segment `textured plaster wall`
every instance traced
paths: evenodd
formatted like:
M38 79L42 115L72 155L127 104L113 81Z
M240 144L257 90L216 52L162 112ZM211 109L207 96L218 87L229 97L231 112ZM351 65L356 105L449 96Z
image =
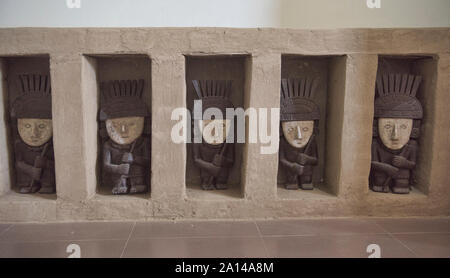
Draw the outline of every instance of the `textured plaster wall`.
M357 216L427 216L448 215L450 207L450 190L447 181L450 157L450 117L448 107L450 103L450 29L367 29L315 30L197 28L69 29L18 28L14 29L0 29L0 56L1 60L46 53L50 58L57 192L56 196L22 195L6 190L0 198L0 221L20 222L29 221L53 221L203 218L212 219ZM186 186L187 152L185 144L175 144L170 141L171 128L177 122L170 120L173 108L187 107L186 66L185 55L222 55L235 54L246 55L243 107L268 108L279 107L282 54L314 56L331 55L328 65L328 91L326 135L325 168L324 176L327 186L324 190L300 191L287 195L277 192L278 154L264 155L260 153L261 144L245 144L242 151L241 184L242 196L207 194L189 194ZM152 162L151 195L134 196L109 196L96 193L97 176L94 165L97 158L97 95L96 88L99 66L98 55L107 55L112 59L136 54L149 56L151 60ZM428 92L422 97L427 114L423 131L429 134L419 142L424 146L420 169L426 190L414 190L410 195L378 194L368 190L375 82L380 55L433 56L431 62L419 62L412 68L430 78L422 88ZM5 171L0 171L0 181L6 180Z

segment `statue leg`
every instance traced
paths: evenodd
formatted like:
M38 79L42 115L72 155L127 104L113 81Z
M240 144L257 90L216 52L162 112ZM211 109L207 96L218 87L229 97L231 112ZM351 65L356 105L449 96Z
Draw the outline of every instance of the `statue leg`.
M398 194L407 194L410 192L410 188L409 179L394 179L394 184L392 187L392 192Z
M289 190L294 190L299 189L298 180L298 176L295 174L294 174L287 172L286 175L286 181L285 188Z
M126 194L128 190L126 183L126 177L122 176L116 177L118 178L113 179L115 185L114 186L112 190L112 194L116 195L121 194Z
M31 181L27 182L29 183L22 183L18 184L20 194L27 194L36 193L40 188L41 187L39 182L34 181L32 187L31 185Z
M385 186L386 181L387 182L389 183L387 175L383 174L374 174L370 181L371 186L369 187L375 192L382 192L387 193L389 192L389 184L388 185L388 186Z
M130 194L144 193L147 192L147 186L144 181L144 176L139 176L131 178L130 179Z
M201 186L203 190L213 190L214 188L214 178L212 182L211 181L211 177L212 177L207 171L203 170L201 170Z
M306 190L313 190L314 188L313 184L312 183L312 175L301 175L303 176L299 176L300 184L301 189Z
M40 194L51 194L55 193L56 189L55 188L55 178L52 172L49 172L54 170L52 169L44 169L44 171L42 175L41 183L41 187L39 191Z
M222 169L218 177L217 178L216 185L215 183L215 188L219 190L223 190L228 189L227 180L228 182L228 169Z

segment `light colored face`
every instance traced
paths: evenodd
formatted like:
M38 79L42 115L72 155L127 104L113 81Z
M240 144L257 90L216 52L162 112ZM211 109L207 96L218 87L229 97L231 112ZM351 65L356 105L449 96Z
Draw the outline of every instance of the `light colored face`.
M378 119L378 125L379 135L383 144L388 148L393 150L397 150L402 148L409 140L412 129L413 121L412 119L403 119L383 118Z
M309 141L313 133L314 125L314 121L288 121L286 122L282 122L282 128L284 136L290 145L296 148L303 148Z
M35 147L40 146L44 144L49 141L52 136L52 119L18 119L18 131L21 138L27 145Z
M215 119L213 120L203 120L201 121L202 131L202 136L205 141L209 144L213 145L217 145L221 144L226 141L226 138L228 134L230 129L230 125L231 121L227 119L225 120L220 119Z
M123 117L121 118L110 119L106 120L106 124L107 132L112 141L118 144L123 145L131 144L133 142L142 134L144 126L144 117Z

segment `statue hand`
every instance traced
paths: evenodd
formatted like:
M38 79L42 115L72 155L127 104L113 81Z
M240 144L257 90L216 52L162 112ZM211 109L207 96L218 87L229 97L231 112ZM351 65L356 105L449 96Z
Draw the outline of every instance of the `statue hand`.
M120 164L118 168L119 168L119 173L123 175L127 175L129 174L130 166L129 164Z
M42 172L42 168L32 167L31 174L32 179L35 180L40 180Z
M44 168L45 164L46 166L46 160L48 160L44 157L40 156L36 156L35 159L34 163L34 167L39 168Z
M218 176L221 170L221 168L213 164L211 164L210 171L213 176Z
M402 168L403 167L407 164L407 159L401 156L395 155L392 160L392 164L396 167Z
M308 160L308 156L307 155L303 153L299 153L297 157L297 163L302 164L300 165L304 165L306 164Z
M213 159L212 163L214 166L221 167L223 166L225 160L224 157L218 154L216 154Z
M298 175L302 175L304 171L304 166L296 163L294 163L293 168L293 172L294 172Z
M130 164L134 162L134 157L132 153L128 152L127 152L123 154L122 158L122 162L125 163Z
M399 169L396 167L389 165L387 165L386 170L388 176L392 177L396 175L398 173Z

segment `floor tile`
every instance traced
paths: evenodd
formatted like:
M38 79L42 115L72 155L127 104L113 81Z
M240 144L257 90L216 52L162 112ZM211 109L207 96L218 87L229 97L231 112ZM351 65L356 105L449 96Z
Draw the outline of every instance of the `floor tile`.
M137 222L133 232L131 238L142 238L165 237L207 237L211 236L220 237L235 237L252 236L256 237L260 235L254 222L240 221L190 221L176 222L162 221L160 222Z
M387 235L331 235L309 236L295 236L273 237L263 237L270 257L293 258L305 258L310 257L314 258L353 257L366 258L373 253L367 253L367 247L371 244L377 244L380 248L380 253L381 257L414 257L414 254L396 240Z
M263 242L261 238L249 238L170 238L136 239L131 239L128 243L124 253L124 257L160 257L164 258L179 257L183 258L192 257L196 258L201 257L226 258L239 257L267 257L264 247Z
M256 222L263 236L270 235L309 235L332 234L370 234L387 233L377 225L368 221L359 219L320 219L318 220L286 220L260 221Z
M27 242L61 240L74 240L97 239L128 239L134 223L130 222L91 222L89 223L58 223L36 224L17 224L4 233L0 237L0 242L19 241Z
M67 247L71 244L78 244L80 248L80 254L81 258L113 257L120 257L121 254L127 240L99 240L95 241L62 241L28 242L6 242L0 243L0 258L67 258L75 252L71 250L67 251Z
M392 235L398 239L408 247L419 257L426 257L435 258L439 257L450 258L450 233L428 233L424 234L398 234Z
M12 224L0 224L0 235L2 235L6 230L12 226Z
M435 218L437 219L429 218L381 218L377 219L372 220L386 230L391 233L398 233L419 232L421 233L426 232L450 232L450 218Z

